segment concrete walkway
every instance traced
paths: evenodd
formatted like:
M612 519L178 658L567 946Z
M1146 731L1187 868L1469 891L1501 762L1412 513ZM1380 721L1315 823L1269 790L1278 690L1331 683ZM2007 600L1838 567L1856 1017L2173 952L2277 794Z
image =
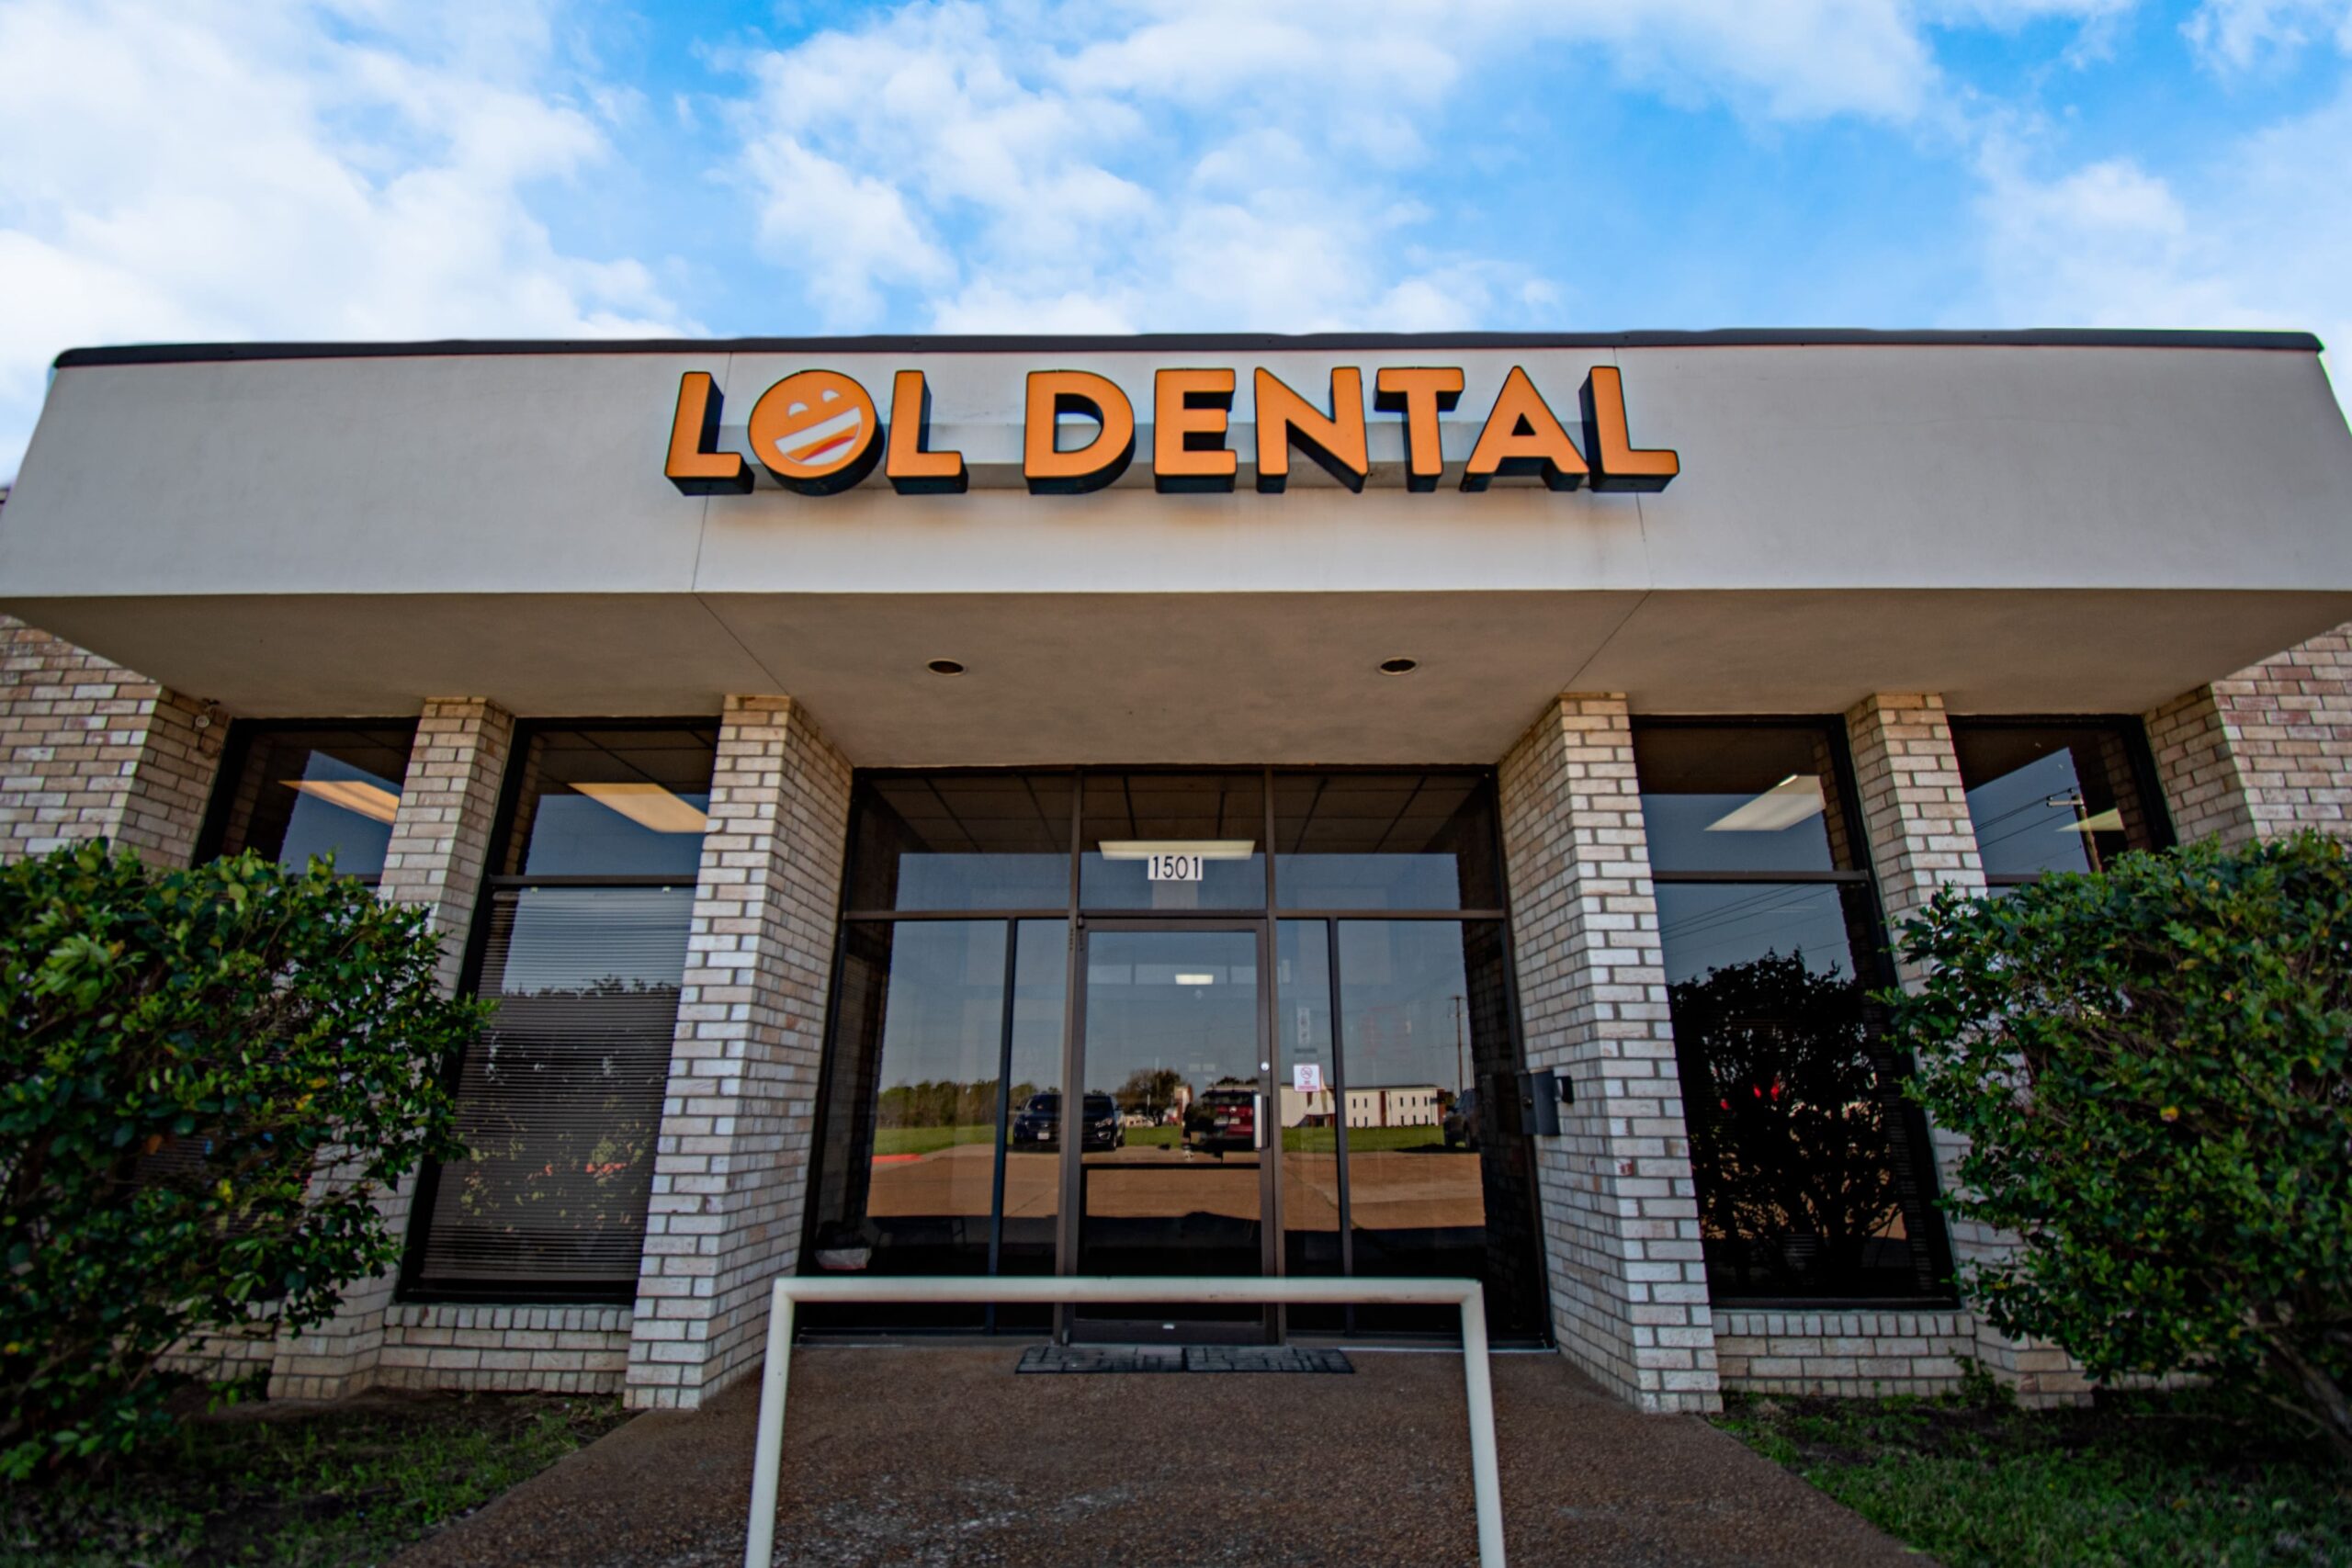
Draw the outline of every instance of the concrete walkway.
M1461 1367L1456 1356L1352 1350L1355 1375L1013 1376L1019 1348L819 1348L796 1353L775 1562L793 1564L1357 1564L1468 1565L1476 1560ZM1498 1356L1495 1362L1507 1544L1517 1565L1919 1565L1928 1562L1701 1419L1636 1416L1549 1354ZM728 1565L741 1562L758 1385L748 1380L697 1414L646 1414L395 1561L399 1568L515 1564Z

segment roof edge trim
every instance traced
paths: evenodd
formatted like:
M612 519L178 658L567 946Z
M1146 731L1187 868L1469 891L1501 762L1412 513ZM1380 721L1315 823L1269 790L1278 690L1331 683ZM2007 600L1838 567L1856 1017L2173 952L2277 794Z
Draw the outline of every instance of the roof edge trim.
M379 357L755 353L815 354L891 353L972 354L1249 351L1252 352L1804 346L2068 346L2320 352L2324 345L2314 334L2300 332L2047 328L2015 330L1887 330L1834 329L1733 329L1576 333L1165 333L1125 335L926 335L505 340L320 343L315 342L132 344L67 349L53 361L57 369L122 366Z

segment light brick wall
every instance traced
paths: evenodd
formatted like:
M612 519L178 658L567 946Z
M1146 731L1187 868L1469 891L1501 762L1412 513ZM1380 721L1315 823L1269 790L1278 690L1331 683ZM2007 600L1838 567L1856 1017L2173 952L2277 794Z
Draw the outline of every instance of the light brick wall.
M487 863L488 848L514 733L513 717L485 700L467 698L429 700L424 705L392 828L379 892L386 900L430 908L442 945L440 978L444 990L455 993ZM397 1269L347 1288L337 1314L327 1323L281 1339L269 1389L275 1397L333 1398L369 1386L378 1380L386 1321L397 1283ZM378 1204L397 1234L404 1234L410 1220L414 1177L395 1190L382 1194ZM354 1179L357 1169L345 1167L326 1173L323 1181Z
M445 989L455 992L488 863L489 845L514 735L512 716L482 698L428 700L423 708L379 884L379 894L388 901L425 906L443 938L441 979Z
M1943 703L1939 694L1881 694L1866 698L1845 715L1860 808L1884 915L1892 936L1945 886L1980 894L1986 886ZM1917 977L1906 970L1902 976L1907 985Z
M218 766L225 727L199 704L11 617L0 616L0 861L41 853L75 840L102 837L138 850L152 863L184 866L191 858Z
M2352 626L2336 628L2207 687L2193 690L2145 716L2176 833L2183 842L2214 836L2232 845L2312 826L2336 834L2352 834Z
M757 1360L763 1352L768 1281L797 1265L847 833L851 768L789 697L728 698L722 724L647 1225L628 1376L631 1404L692 1408Z
M1975 1319L1966 1311L1779 1311L1718 1307L1715 1314L1716 1350L1724 1386L1753 1393L1848 1396L1942 1393L1958 1388L1966 1362L1980 1357Z
M1869 838L1872 868L1890 937L1899 945L1899 929L1945 886L1982 894L1986 885L1942 698L1934 694L1876 694L1845 715L1860 805ZM1972 1321L1975 1341L1968 1353L2017 1390L2021 1402L2048 1403L2078 1397L2088 1386L2066 1354L2042 1343L2013 1341L1988 1324ZM1946 1218L1955 1263L2007 1257L2017 1240L1986 1225ZM1905 1378L1908 1392L1957 1378L1959 1369L1945 1348L1922 1353ZM1930 1124L1930 1139L1940 1183L1948 1190L1967 1150L1966 1140ZM1919 1336L1906 1328L1859 1356L1882 1378L1901 1362ZM1871 1337L1853 1325L1881 1322L1886 1314L1848 1314L1849 1331L1830 1336L1844 1347L1862 1346ZM1783 1374L1789 1355L1776 1353L1759 1359L1776 1369L1772 1375L1840 1377L1839 1373ZM1897 974L1905 987L1916 987L1924 977L1897 953ZM1752 1376L1759 1357L1748 1358Z
M1720 1408L1716 1353L1668 1008L1661 942L1625 698L1606 694L1562 696L1502 761L1499 782L1521 1007L1529 1066L1559 1070L1574 1081L1576 1103L1562 1108L1562 1136L1533 1140L1557 1342L1568 1358L1614 1393L1647 1411L1698 1411Z
M375 1382L390 1387L571 1393L619 1393L626 1374L633 1314L623 1306L506 1306L445 1303L400 1303L386 1311Z

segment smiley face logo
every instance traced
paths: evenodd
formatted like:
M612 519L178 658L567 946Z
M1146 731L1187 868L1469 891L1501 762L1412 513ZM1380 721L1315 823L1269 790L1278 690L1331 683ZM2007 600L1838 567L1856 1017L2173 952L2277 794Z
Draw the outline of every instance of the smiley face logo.
M813 368L794 374L775 383L758 400L749 415L749 434L754 456L782 485L806 493L827 494L854 486L871 471L881 451L881 430L874 401L860 382L838 372Z

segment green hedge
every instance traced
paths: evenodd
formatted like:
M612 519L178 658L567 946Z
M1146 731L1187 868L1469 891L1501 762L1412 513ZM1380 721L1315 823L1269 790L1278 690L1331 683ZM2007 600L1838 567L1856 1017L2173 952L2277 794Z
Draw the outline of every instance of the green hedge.
M2021 1237L2014 1258L1975 1266L1964 1281L1980 1312L2005 1331L2054 1340L2098 1376L2195 1372L2259 1390L2314 1424L2352 1461L2352 860L2335 840L2307 834L2229 852L2209 845L2121 857L2102 874L2054 875L1996 898L1941 895L1903 937L1905 957L1932 970L1917 995L1894 998L1896 1036L1918 1062L1912 1089L1940 1125L1972 1141L1949 1210Z
M440 1068L480 1026L481 1008L444 998L434 980L439 947L424 911L381 903L367 886L322 864L292 873L251 854L187 870L155 870L97 841L0 868L0 998L8 1023L0 1090L0 1172L5 1172L5 1288L0 1288L0 1473L21 1479L47 1464L124 1450L167 1424L163 1356L190 1334L248 1326L306 1327L332 1316L342 1286L390 1267L400 1246L377 1201L424 1159L458 1156Z

